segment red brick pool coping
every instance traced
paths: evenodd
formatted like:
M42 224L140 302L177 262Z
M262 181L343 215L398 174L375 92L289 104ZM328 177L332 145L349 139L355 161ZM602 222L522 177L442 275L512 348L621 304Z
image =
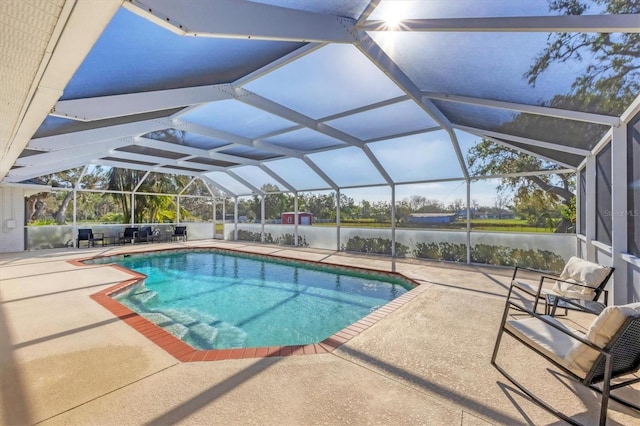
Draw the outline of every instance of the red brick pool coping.
M318 343L305 345L203 350L195 349L170 333L113 299L112 295L121 291L137 283L147 277L143 275L115 264L108 264L108 266L121 270L133 277L92 295L90 297L120 319L146 337L181 362L216 361L231 359L258 358L329 353L363 332L423 292L428 288L399 273L382 272L385 274L395 275L415 284L414 288L393 300L359 320ZM69 261L76 266L88 266L83 262L93 258ZM299 261L300 260L274 256L265 256L285 260ZM340 268L361 270L364 268L354 268L335 265ZM329 266L333 265L316 262L302 261L304 263L314 263ZM247 254L245 251L236 253ZM222 251L236 251L226 249ZM216 248L205 248L216 250ZM382 271L372 271L378 273Z

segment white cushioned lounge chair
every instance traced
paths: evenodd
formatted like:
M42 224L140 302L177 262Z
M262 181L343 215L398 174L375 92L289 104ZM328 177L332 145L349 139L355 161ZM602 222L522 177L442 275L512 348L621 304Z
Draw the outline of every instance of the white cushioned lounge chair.
M640 370L640 303L607 307L594 319L585 334L572 329L552 316L538 314L507 298L505 307L491 362L503 375L539 405L561 419L571 424L579 424L577 421L558 411L525 388L496 363L500 343L504 333L507 333L547 360L574 380L600 393L601 397L599 424L606 425L608 404L610 398L640 412L639 398L632 403L610 393L614 390L640 382L640 377L632 374ZM523 312L529 314L520 319L508 319L511 308L516 309L521 317ZM613 384L612 379L620 378Z
M535 297L533 310L537 313L537 306L540 300L548 301L548 296L559 296L564 299L588 301L597 301L604 295L602 302L606 306L608 293L605 288L615 268L600 265L574 256L569 259L560 275L556 275L546 272L528 268L516 266L512 277L512 286ZM525 281L518 272L527 271L537 275L537 285L533 285ZM570 303L562 305L572 308L577 306ZM546 309L545 314L550 313Z

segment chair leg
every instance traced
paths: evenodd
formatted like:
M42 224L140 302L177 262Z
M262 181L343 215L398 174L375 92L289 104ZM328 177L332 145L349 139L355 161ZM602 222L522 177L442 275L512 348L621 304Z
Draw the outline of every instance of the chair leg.
M496 366L496 360L498 352L502 337L503 333L503 329L501 326L497 336L491 360L491 364L495 366Z
M543 280L543 278L541 278L538 287L538 289L534 297L534 301L533 312L536 313L537 313L537 307L541 297L545 297L541 295ZM545 299L546 302L546 297Z
M604 379L602 385L602 393L601 402L600 419L599 424L602 426L606 425L609 398L611 381L611 356L608 354L604 354L605 358L605 362Z
M513 286L510 286L506 299L505 306L502 317L498 334L496 338L496 342L494 348L491 360L492 365L496 366L496 360L499 348L504 331L504 328L508 314L509 310L509 301Z
M619 397L610 392L611 390L637 383L640 383L640 378L634 379L619 383L614 386L609 386L607 390L608 394L608 398L615 401L620 404L630 408L640 413L640 404L634 403ZM591 384L589 388L598 393L603 394L604 390L604 383L601 390L597 385Z
M499 348L504 332L504 327L508 316L509 308L509 300L513 286L511 286L508 293L499 330L491 359L491 364L506 378L526 395L535 403L552 414L572 425L581 426L581 425L572 419L558 411L543 401L527 389L510 375L500 366L498 365L496 361Z
M536 404L550 413L555 416L569 424L576 426L582 426L580 423L562 413L551 406L538 397L526 388L514 378L510 375L501 367L497 364L494 364L494 367L507 379L528 397Z

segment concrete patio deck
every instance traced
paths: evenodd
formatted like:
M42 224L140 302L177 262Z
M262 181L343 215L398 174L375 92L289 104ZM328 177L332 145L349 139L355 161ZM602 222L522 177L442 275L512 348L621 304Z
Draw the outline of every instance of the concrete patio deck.
M396 270L418 280L427 290L330 354L225 360L213 362L182 363L92 300L89 296L131 277L125 272L107 265L75 266L67 261L103 254L182 246L219 247L329 263L390 270L390 258L358 256L328 251L219 241L194 242L83 249L66 249L0 254L0 424L87 425L192 424L347 424L402 425L563 424L530 401L489 364L510 277L511 269L448 264L407 259L395 261ZM532 390L581 423L597 424L599 397L550 368L549 364L506 337L498 361ZM640 424L640 415L612 401L609 412L609 424ZM566 320L583 327L588 319L572 312ZM625 391L625 398L640 400L640 385Z

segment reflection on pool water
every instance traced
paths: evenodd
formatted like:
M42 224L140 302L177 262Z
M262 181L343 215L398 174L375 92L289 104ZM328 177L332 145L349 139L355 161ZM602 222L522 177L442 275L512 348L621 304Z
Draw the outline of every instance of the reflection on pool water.
M118 301L197 349L208 349L300 345L319 342L351 324L412 288L411 283L399 277L342 268L334 269L325 265L262 258L255 256L234 255L216 250L201 250L138 255L117 258L117 264L147 275L144 281L115 296Z

